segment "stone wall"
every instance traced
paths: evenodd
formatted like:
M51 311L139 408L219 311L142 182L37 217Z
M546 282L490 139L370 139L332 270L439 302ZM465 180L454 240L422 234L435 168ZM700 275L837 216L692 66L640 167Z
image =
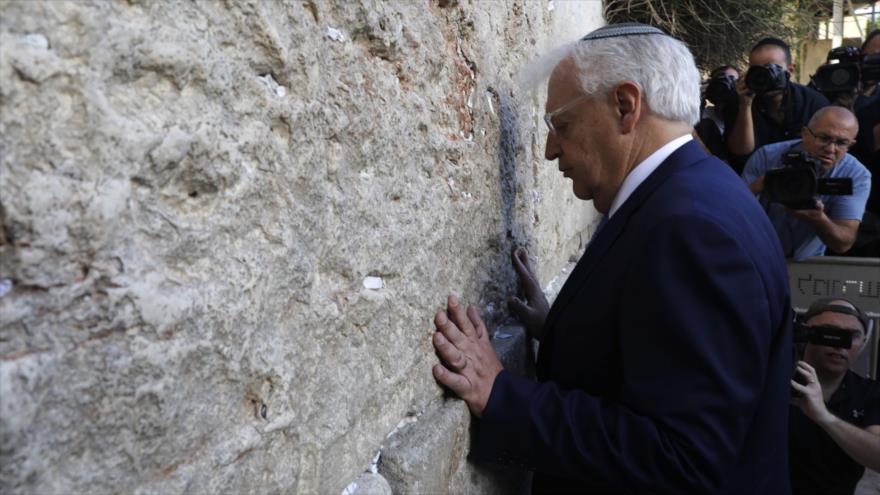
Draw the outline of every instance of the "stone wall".
M0 493L339 493L369 467L389 433L421 417L442 414L442 392L431 377L430 320L450 291L479 306L493 325L505 320L504 301L516 288L508 257L513 245L525 245L538 257L541 280L547 283L583 245L594 212L573 198L569 185L543 157L543 93L529 94L514 84L519 67L545 49L588 32L601 23L601 1L274 1L4 0L0 2ZM467 414L452 417L451 428L466 428ZM453 475L452 492L470 486Z

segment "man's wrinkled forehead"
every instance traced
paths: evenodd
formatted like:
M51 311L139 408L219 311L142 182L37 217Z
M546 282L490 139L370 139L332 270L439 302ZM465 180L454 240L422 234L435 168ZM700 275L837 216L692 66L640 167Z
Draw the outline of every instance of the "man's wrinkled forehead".
M545 109L548 112L552 111L579 94L578 89L577 70L576 65L572 57L567 57L558 63L552 72L548 84L548 91Z

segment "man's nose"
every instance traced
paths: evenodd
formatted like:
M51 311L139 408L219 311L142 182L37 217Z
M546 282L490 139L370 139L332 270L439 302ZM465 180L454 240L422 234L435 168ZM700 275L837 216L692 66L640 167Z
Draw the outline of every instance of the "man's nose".
M836 152L841 148L833 141L828 141L822 145L823 148L832 150L832 151Z
M545 147L545 159L549 161L555 160L559 157L561 150L559 146L555 135L551 131L547 136Z

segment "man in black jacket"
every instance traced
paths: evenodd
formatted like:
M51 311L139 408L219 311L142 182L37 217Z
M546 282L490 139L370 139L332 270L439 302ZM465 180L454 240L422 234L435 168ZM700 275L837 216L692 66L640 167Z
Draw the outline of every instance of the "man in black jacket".
M818 109L829 105L828 100L820 93L790 80L794 67L789 46L782 40L775 38L764 38L753 47L749 57L750 69L746 76L737 81L737 91L739 95L738 111L730 119L725 136L728 151L744 162L753 151L767 144L798 138L803 128ZM769 80L756 77L758 72L778 76Z

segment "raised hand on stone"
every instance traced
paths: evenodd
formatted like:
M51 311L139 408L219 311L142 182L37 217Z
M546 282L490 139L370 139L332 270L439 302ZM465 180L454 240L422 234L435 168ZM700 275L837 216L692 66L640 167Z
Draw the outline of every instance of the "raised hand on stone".
M531 337L541 339L546 318L549 312L549 304L534 273L529 261L527 252L522 248L516 248L512 256L512 264L519 278L522 295L525 299L516 296L508 299L508 306L515 315L526 327Z
M446 312L438 312L434 319L436 330L433 336L433 343L441 362L433 366L433 375L438 382L447 387L466 402L474 416L480 417L488 401L495 378L504 369L490 342L488 332L476 309L470 306L465 311L455 296L449 295Z

